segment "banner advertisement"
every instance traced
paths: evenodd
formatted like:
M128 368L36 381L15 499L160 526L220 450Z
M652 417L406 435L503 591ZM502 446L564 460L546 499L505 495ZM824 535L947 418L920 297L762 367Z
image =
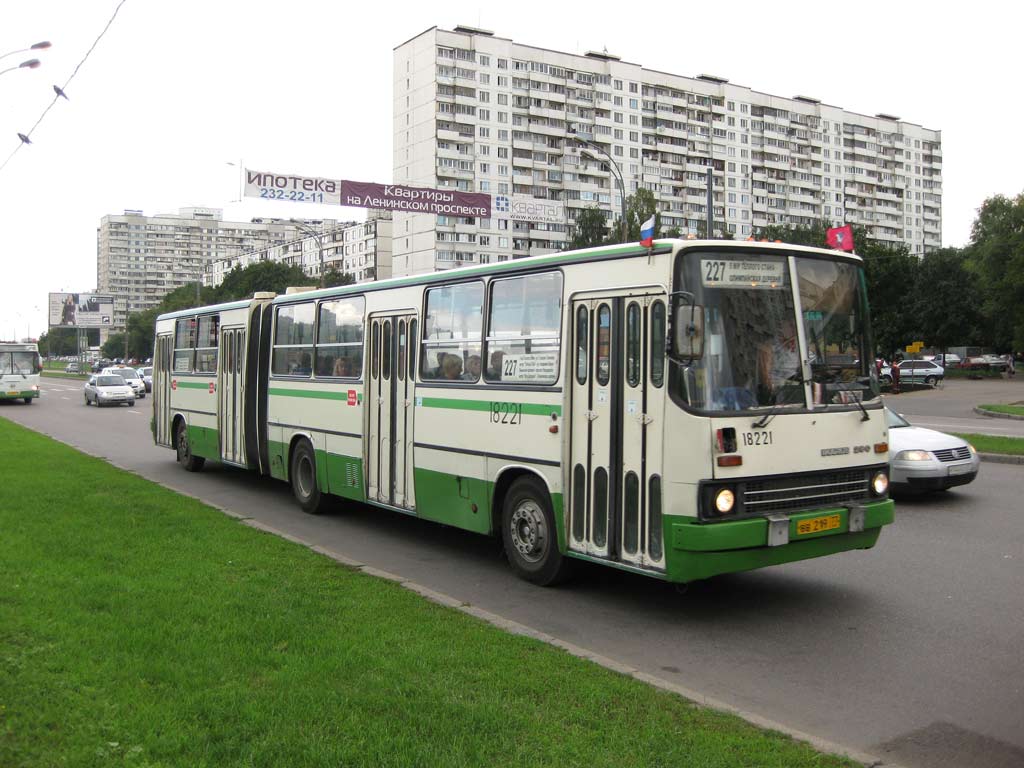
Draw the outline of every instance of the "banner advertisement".
M113 323L114 307L113 296L88 293L49 293L49 327L100 328L111 327Z
M491 213L491 194L475 193L455 190L426 188L270 173L245 169L244 196L292 202L338 205L405 212L466 217L489 217Z

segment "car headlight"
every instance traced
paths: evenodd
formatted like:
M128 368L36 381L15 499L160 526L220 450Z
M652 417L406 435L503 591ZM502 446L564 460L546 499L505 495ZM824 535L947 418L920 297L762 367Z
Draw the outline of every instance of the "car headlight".
M966 443L967 446L971 454L976 456L978 452L977 451L973 445L969 443Z
M872 477L871 484L871 489L876 496L884 496L888 490L889 484L889 479L886 472L878 472Z
M930 452L923 450L906 450L898 453L893 459L897 461L927 461L933 458Z
M724 488L717 492L714 498L714 505L717 512L722 515L729 514L733 509L735 505L735 496L732 490Z

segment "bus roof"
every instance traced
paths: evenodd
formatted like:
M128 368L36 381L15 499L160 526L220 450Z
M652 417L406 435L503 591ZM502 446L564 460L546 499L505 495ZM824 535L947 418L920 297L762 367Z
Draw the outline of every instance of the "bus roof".
M785 243L749 241L658 239L650 250L636 243L612 245L535 256L489 264L475 265L419 275L393 278L378 281L278 295L272 303L289 303L324 297L363 293L411 285L436 283L471 277L516 272L535 267L583 263L627 256L642 256L651 253L665 253L678 247L682 249L706 249L798 251L861 263L862 259L855 254L840 251ZM247 307L251 300L242 300L188 309L159 315L157 321L189 316L201 312L222 311Z
M205 306L176 311L159 315L156 319L161 320L189 316L196 314L197 310L201 310L205 312L216 311L222 311L236 309L241 309L249 306L251 300L237 300L216 305Z

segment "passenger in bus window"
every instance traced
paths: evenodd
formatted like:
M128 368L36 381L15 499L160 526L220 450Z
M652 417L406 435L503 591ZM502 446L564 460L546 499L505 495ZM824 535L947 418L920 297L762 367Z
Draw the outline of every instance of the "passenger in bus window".
M351 376L349 361L347 358L339 356L335 360L332 375L336 377L347 377Z
M480 355L472 355L468 358L467 365L467 369L464 378L470 381L475 381L479 380L482 366Z
M311 359L309 353L304 352L300 354L297 364L291 372L292 375L301 376L308 376L311 372Z
M500 350L491 353L487 374L487 379L497 381L502 379L502 367L504 352Z
M461 358L454 354L447 354L444 358L442 365L443 374L443 378L450 380L456 380L461 379L463 367Z

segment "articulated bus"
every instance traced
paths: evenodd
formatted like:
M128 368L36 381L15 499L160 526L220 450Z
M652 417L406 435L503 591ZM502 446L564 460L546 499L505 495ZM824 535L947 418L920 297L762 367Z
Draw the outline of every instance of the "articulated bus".
M40 395L40 375L42 367L37 345L33 343L22 343L0 342L0 400L23 399L24 403L31 405Z
M895 514L888 492L887 427L879 394L861 259L846 253L770 243L660 240L651 248L625 245L566 252L371 283L246 300L163 315L157 319L153 388L155 442L176 450L177 460L190 472L212 459L288 482L301 509L317 513L328 495L500 537L513 570L535 584L554 584L576 560L588 560L679 583L872 546Z

